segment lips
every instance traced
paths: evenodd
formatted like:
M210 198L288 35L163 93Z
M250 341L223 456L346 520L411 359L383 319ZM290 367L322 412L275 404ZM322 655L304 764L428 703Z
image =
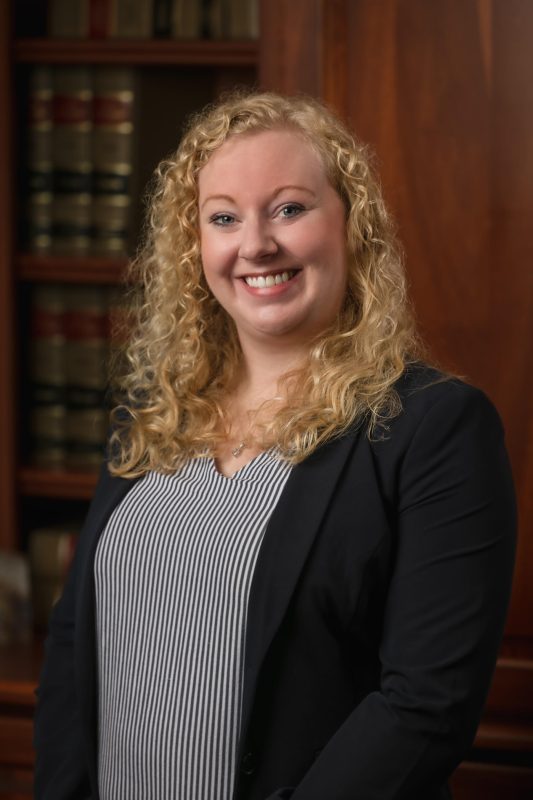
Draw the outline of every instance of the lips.
M284 270L286 271L253 276L243 276L243 279L247 285L253 288L268 288L286 283L292 279L296 274L298 270Z

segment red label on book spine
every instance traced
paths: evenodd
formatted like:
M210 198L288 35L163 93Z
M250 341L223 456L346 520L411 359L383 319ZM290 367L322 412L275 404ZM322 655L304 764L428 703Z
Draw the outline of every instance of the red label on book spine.
M107 331L107 315L101 311L77 311L65 313L65 331L69 340L75 339L79 340L84 339L105 339Z
M133 93L129 92L124 92L122 98L120 92L114 95L95 95L94 102L94 121L96 125L117 125L131 122L133 114Z
M54 112L54 121L56 124L75 125L92 122L92 98L89 92L87 95L81 94L76 95L72 94L64 95L59 94L54 96L53 104Z
M51 338L49 337L64 336L64 314L56 311L50 310L43 308L34 307L32 311L31 323L32 335L34 337Z

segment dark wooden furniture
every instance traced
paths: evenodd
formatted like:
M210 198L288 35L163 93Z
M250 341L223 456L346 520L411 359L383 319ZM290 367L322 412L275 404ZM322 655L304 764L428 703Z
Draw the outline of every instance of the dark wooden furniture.
M54 476L27 468L20 460L17 392L22 368L16 323L17 289L35 280L116 282L124 266L120 260L36 259L18 251L15 234L17 214L16 153L18 110L15 92L18 71L29 63L130 63L174 69L212 69L214 93L238 80L253 81L258 74L260 86L288 92L304 91L321 97L334 107L375 150L386 196L398 222L419 321L432 351L443 365L482 386L497 404L504 422L516 481L520 513L520 535L514 590L505 639L487 707L472 753L453 778L457 800L520 800L533 796L533 560L531 481L533 474L532 421L530 416L533 234L533 162L530 143L533 126L533 4L528 0L439 0L379 0L264 0L261 4L261 35L259 43L127 43L59 43L33 39L12 39L9 3L0 6L0 103L4 124L0 125L0 467L0 546L16 548L23 545L22 509L55 499L87 501L95 481L88 476ZM0 764L10 771L11 795L0 770L0 797L23 797L31 766L30 721L38 656L31 650L18 656L21 670L11 671L10 661L0 657Z
M122 281L127 259L103 257L38 256L24 251L19 241L20 221L23 211L23 188L18 185L19 166L23 158L27 74L33 65L124 65L135 67L143 78L152 74L160 77L169 102L180 105L185 84L187 111L198 108L227 88L257 82L258 45L256 41L203 41L52 40L44 37L44 0L10 0L0 6L0 109L3 122L0 129L0 438L2 450L0 461L0 549L24 549L29 525L52 521L75 513L82 517L96 484L96 475L46 471L27 465L19 433L25 424L24 411L19 411L25 368L23 357L26 329L19 321L23 317L28 288L35 283L116 285ZM33 761L32 730L36 686L42 655L42 642L36 641L24 646L0 647L0 798L31 798ZM177 142L158 141L159 130L157 114L168 114L168 105L162 101L148 131L150 145L160 158Z
M42 657L42 642L37 640L26 645L19 645L8 648L4 646L0 647L0 794L3 799L27 798L31 797L32 781L32 772L34 760L32 745L32 723L35 701L34 691Z

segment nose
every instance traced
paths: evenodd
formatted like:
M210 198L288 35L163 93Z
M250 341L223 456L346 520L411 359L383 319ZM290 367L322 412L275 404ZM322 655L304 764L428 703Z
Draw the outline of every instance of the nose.
M239 256L243 259L249 261L258 261L267 259L275 255L278 250L278 245L271 229L267 222L257 219L249 219L242 225L242 234L239 249Z

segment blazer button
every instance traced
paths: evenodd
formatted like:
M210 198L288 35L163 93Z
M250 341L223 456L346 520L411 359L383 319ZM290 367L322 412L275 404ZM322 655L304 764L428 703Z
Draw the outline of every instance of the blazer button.
M254 753L248 751L243 757L241 763L241 772L245 775L249 776L253 774L256 768L256 758Z

